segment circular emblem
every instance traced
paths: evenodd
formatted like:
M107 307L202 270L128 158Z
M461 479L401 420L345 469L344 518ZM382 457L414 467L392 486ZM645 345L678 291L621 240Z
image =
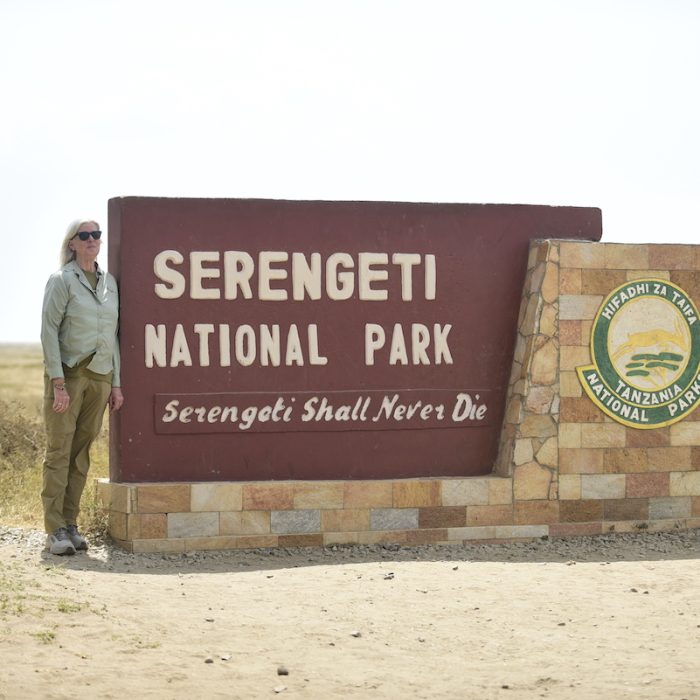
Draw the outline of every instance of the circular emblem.
M611 418L630 427L645 429L657 428L679 421L700 405L700 326L697 309L687 293L678 286L666 280L654 279L639 279L625 284L612 291L602 304L593 322L590 347L593 364L577 368L578 376L587 395Z

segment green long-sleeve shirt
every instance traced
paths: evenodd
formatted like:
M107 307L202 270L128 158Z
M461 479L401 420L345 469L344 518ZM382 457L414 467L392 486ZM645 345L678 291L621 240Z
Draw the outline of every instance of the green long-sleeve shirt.
M113 373L112 386L120 387L120 358L118 340L118 324L119 304L117 284L113 276L96 266L97 286L94 291L87 278L74 259L51 276L46 285L43 304L41 339L46 370L50 378L64 377L62 363L72 368L90 356L94 355L86 367L97 374Z

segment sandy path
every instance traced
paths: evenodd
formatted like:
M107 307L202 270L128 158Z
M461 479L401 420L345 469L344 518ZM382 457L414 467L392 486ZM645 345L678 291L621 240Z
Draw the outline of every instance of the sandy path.
M163 698L353 697L394 698L700 698L700 535L696 532L662 536L584 539L569 543L385 551L378 549L268 553L203 554L192 557L127 556L103 546L69 559L43 554L35 539L0 543L0 648L4 662L0 667L0 698L122 698L127 694ZM277 675L283 665L289 675Z

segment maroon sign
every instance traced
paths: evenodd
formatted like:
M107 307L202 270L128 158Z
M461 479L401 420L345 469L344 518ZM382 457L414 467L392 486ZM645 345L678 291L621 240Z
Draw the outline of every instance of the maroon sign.
M533 206L119 198L109 201L110 269L120 282L122 371L126 407L112 418L111 478L114 482L382 478L484 475L492 470L502 421L529 243L532 238L601 238L600 210Z

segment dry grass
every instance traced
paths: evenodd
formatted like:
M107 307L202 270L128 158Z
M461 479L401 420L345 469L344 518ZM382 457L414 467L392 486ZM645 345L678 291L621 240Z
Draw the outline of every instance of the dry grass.
M43 518L40 495L41 490L44 443L42 412L43 380L43 366L41 348L38 344L0 344L0 524L15 526L43 528ZM108 475L108 427L105 419L103 429L91 451L92 458L91 477L103 477ZM95 503L92 489L87 488L83 498L81 527L88 532L104 529L101 514Z

